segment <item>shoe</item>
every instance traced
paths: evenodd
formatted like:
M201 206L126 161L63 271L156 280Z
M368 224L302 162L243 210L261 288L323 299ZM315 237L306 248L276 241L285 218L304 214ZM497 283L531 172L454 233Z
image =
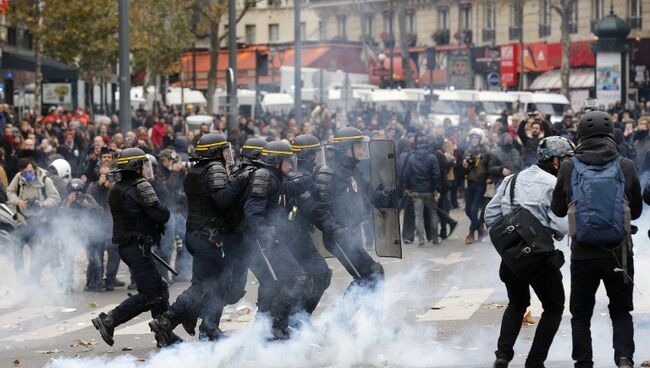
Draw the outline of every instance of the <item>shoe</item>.
M113 346L114 342L113 337L114 329L117 325L110 311L108 314L101 312L97 318L92 319L92 323L94 327L98 330L102 338L109 346Z
M183 321L182 320L182 325L185 331L191 336L195 336L196 332L195 330L197 322L197 318L195 317L191 317L187 319Z
M508 368L509 364L508 360L497 358L493 365L493 368Z
M475 241L474 235L472 231L465 239L465 244L473 244Z
M107 284L105 288L106 291L114 291L115 287L113 286L115 285Z
M125 282L122 281L118 279L116 279L109 281L109 280L105 278L104 281L108 289L109 285L110 286L112 291L115 287L122 287L126 286Z
M485 229L485 227L481 226L478 231L479 239L481 239L487 235L488 235L488 230Z
M434 239L436 240L432 240L431 243L432 246L441 245L442 243L443 242L439 239Z
M619 359L617 366L619 368L633 368L634 366L631 360L627 358L623 357Z
M403 242L405 245L409 245L413 243L413 240L404 239Z
M177 342L178 342L179 338L172 332L175 327L171 320L164 314L153 320L148 323L150 329L155 335L158 347L165 347L170 346Z
M275 341L284 341L289 339L290 337L290 331L288 328L276 327L272 330L273 337L272 340Z
M209 341L213 342L222 339L226 336L218 327L209 331L208 332L203 324L202 324L199 330L199 341Z
M132 282L132 283L129 284L127 288L129 290L136 290L137 288L136 284Z
M449 225L449 230L447 236L447 238L451 237L458 224L458 222L454 222Z

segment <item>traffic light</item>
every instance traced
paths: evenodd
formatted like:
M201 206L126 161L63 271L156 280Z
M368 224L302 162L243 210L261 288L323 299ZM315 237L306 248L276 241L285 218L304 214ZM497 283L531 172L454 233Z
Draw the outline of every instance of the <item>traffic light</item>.
M436 68L436 49L432 47L430 47L426 49L426 66L428 70L432 70Z
M258 76L264 76L268 75L269 69L269 56L267 53L259 52L261 51L256 51L256 69Z

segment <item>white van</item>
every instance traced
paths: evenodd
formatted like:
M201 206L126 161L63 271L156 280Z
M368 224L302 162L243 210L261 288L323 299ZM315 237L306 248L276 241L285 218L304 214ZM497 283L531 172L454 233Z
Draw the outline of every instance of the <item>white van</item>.
M500 118L503 111L506 111L509 115L514 112L515 106L514 106L517 100L517 96L507 92L495 91L480 91L476 93L477 111L478 113L485 112L489 123L493 124Z
M434 100L431 104L431 108L428 117L435 127L436 126L448 125L457 126L460 122L460 116L466 114L468 108L474 104L477 92L469 90L433 90Z
M516 95L519 106L518 110L523 114L530 112L539 111L546 115L551 115L551 123L560 122L566 110L571 108L570 101L563 95L559 94L536 92L507 92Z

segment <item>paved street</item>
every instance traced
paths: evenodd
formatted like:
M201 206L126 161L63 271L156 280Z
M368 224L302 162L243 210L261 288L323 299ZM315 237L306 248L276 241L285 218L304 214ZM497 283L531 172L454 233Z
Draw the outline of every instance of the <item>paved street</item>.
M501 314L506 302L505 290L497 276L498 258L488 240L468 246L463 243L466 226L464 214L454 211L454 217L464 219L453 238L434 248L421 249L406 244L404 260L382 259L389 280L382 298L366 297L365 307L355 308L347 317L341 318L340 311L346 309L340 298L350 278L336 261L328 260L335 276L317 312L313 325L314 333L299 334L297 340L284 344L264 344L257 336L259 327L250 328L257 288L255 279L250 277L246 299L225 311L222 326L231 337L218 345L194 343L156 353L154 338L147 327L150 315L142 315L117 330L113 348L104 344L89 321L99 313L109 310L127 295L124 287L108 293L78 293L64 298L53 290L40 291L23 285L10 277L6 260L2 262L0 275L6 282L0 288L0 367L41 367L51 362L53 367L148 366L190 367L201 366L290 366L483 367L491 367ZM650 244L643 229L636 238L637 291L635 295L636 358L637 364L650 358L650 278L646 271L650 265ZM593 321L595 354L598 367L613 367L610 324L605 293L601 287ZM567 312L550 354L549 367L569 367L571 343L567 297ZM524 326L513 366L521 368L536 324ZM184 282L171 286L172 298L188 286ZM536 299L531 308L534 321L539 318L541 309ZM568 264L563 269L568 292ZM128 276L121 269L120 278L127 281ZM82 271L77 269L79 283L83 280ZM43 283L51 283L49 273ZM73 362L62 357L77 358Z

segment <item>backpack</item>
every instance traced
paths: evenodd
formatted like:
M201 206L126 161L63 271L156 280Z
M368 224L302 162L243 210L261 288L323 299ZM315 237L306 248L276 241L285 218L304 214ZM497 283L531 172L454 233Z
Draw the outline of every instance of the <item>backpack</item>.
M523 278L528 278L548 266L561 267L564 262L563 252L555 249L553 238L550 233L538 219L526 209L513 203L516 183L519 173L515 173L509 180L510 188L510 204L513 210L503 217L490 228L489 235L494 247L501 257L504 264L516 275ZM504 192L508 185L504 184Z
M630 232L630 214L625 195L625 177L621 167L622 155L604 165L587 165L575 157L571 157L575 168L572 173L571 182L572 197L569 206L569 233L579 244L611 249L618 247Z

